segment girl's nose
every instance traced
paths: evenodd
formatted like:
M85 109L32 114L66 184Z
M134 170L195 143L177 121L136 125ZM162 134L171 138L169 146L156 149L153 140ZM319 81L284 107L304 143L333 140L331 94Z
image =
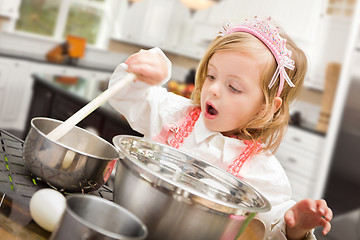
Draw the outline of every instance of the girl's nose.
M210 86L209 91L212 95L219 97L220 95L220 84L217 82L215 82Z

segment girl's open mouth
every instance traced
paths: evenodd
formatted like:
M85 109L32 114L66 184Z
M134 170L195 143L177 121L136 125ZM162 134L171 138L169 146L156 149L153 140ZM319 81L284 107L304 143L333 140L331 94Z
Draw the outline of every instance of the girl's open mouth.
M218 114L218 112L210 103L206 103L206 108L205 117L211 119L215 118Z

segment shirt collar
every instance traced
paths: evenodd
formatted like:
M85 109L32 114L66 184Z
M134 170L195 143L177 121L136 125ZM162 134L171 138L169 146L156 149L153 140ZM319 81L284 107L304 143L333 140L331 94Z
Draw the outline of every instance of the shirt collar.
M201 114L198 119L194 126L194 130L195 138L196 143L199 144L205 141L208 142L209 148L215 148L221 151L222 158L222 162L233 162L245 149L246 145L243 141L228 137L223 136L221 133L212 131L208 129L205 125L204 120L202 114Z
M215 135L222 135L221 133L215 132L208 129L205 125L204 120L202 114L200 114L200 115L194 126L195 139L197 144L201 143L202 142L208 138Z

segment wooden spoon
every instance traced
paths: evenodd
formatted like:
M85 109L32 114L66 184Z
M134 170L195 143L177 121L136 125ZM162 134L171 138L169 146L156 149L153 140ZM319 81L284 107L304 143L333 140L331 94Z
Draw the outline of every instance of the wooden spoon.
M135 79L135 74L131 73L127 73L125 77L117 82L112 86L99 95L94 99L78 111L64 122L51 131L47 136L50 140L54 141L58 140L66 134L77 124L91 113L101 105L113 96L126 85L131 82Z

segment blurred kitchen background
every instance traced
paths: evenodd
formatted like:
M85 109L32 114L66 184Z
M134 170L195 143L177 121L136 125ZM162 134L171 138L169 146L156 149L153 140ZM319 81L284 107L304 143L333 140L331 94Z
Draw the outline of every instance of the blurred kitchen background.
M307 54L309 58L309 69L301 96L291 110L292 121L287 134L276 155L284 167L291 183L295 200L306 198L325 198L335 214L332 232L325 238L316 230L319 239L360 239L360 67L360 41L359 37L360 21L359 5L356 0L142 0L0 0L0 129L8 131L22 139L26 136L31 119L36 116L42 116L65 120L90 100L106 89L111 72L132 53L156 46L161 47L173 63L172 78L166 87L177 94L188 96L192 92L195 70L204 51L224 21L229 20L234 23L241 23L243 19L255 16L270 17L279 23ZM80 126L96 133L111 142L112 136L120 134L139 134L131 130L124 118L106 104L81 122Z

